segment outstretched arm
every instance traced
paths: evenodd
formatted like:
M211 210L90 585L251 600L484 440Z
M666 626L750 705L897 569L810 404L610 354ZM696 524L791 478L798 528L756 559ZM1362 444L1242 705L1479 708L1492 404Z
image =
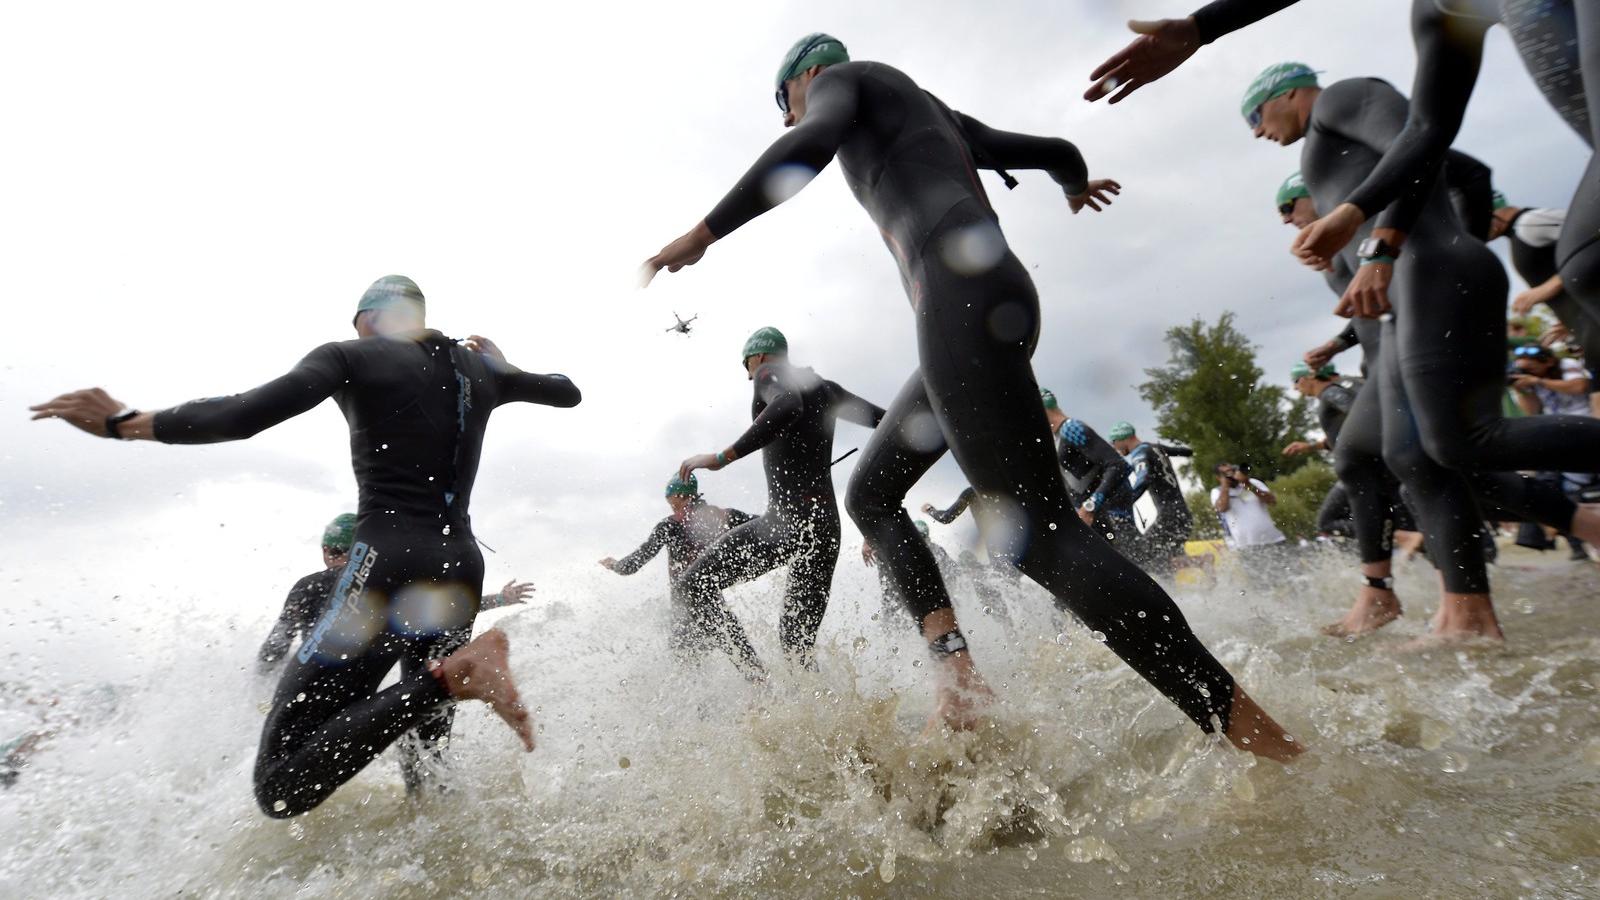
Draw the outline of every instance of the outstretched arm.
M804 413L805 403L802 395L783 382L774 366L766 365L757 370L755 377L757 397L766 404L762 411L743 434L724 451L714 454L702 454L688 458L680 465L679 478L687 478L695 469L719 470L733 461L756 452L776 440L789 425Z
M1087 166L1081 154L1074 144L1062 138L1043 137L994 129L969 115L956 110L955 115L969 139L995 167L1007 169L1034 169L1044 171L1070 195L1083 194L1087 185Z
M605 567L621 575L632 575L654 558L669 541L670 524L664 520L657 524L641 546L621 560L613 562Z
M946 525L950 524L962 515L967 509L975 497L975 488L969 487L962 491L954 503L948 509L940 510L929 504L923 504L922 511L936 522Z
M837 417L870 429L875 429L886 414L885 410L834 383L830 382L835 401L834 411Z
M488 368L497 382L501 403L522 402L566 408L574 407L582 401L581 391L565 376L557 374L542 375L527 373L509 363L504 354L493 341L480 335L472 335L461 343L469 350L483 354Z
M1157 80L1177 68L1203 46L1226 34L1262 19L1294 4L1298 0L1216 0L1186 18L1149 21L1133 20L1127 24L1138 36L1131 43L1099 65L1089 76L1095 82L1083 96L1091 102L1114 92L1109 102L1117 103L1142 86Z
M127 439L151 439L173 444L195 444L247 439L263 430L309 410L334 393L347 379L347 365L338 344L327 344L314 350L287 374L243 394L198 400L155 413L143 413L121 425L119 435ZM59 418L90 434L108 436L104 420L123 406L99 388L62 395L47 403L31 407L34 419Z
M1086 206L1097 212L1111 203L1111 197L1120 193L1120 184L1110 179L1088 180L1086 163L1075 145L1061 138L1050 138L1004 131L992 128L964 113L954 112L962 129L972 146L974 158L980 167L992 169L1035 169L1047 172L1062 188L1074 213Z
M800 188L832 160L855 118L858 86L848 62L822 71L808 87L805 118L772 144L714 209L690 231L666 246L643 265L642 282L646 285L662 267L673 273L700 260L711 244L787 199L795 190L783 192L787 187ZM793 179L792 172L806 173L803 179Z

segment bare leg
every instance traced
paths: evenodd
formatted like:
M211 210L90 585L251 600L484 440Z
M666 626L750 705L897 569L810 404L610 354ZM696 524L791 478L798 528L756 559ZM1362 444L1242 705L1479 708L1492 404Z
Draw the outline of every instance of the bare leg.
M1568 534L1592 545L1600 545L1600 505L1592 504L1579 504L1576 509L1571 523L1568 529Z
M1405 645L1404 650L1428 649L1444 644L1484 640L1503 643L1504 636L1494 610L1490 596L1486 593L1468 594L1443 592L1438 612L1434 616L1428 634Z
M1326 635L1344 638L1373 632L1395 620L1404 613L1395 591L1363 585L1360 589L1357 600L1345 617L1338 622L1326 626L1321 630ZM1392 568L1388 561L1362 564L1362 574L1371 577L1388 577Z
M981 710L993 701L993 695L975 666L968 650L961 650L947 657L938 674L937 702L924 733L931 731L941 722L952 730L971 730L983 721ZM927 615L922 624L923 637L930 643L958 627L953 608L944 607Z
M518 736L527 752L532 752L535 745L531 716L520 700L516 685L509 668L509 642L503 631L492 628L444 659L430 663L430 670L442 683L454 700L480 700L489 704L493 710Z
M1228 728L1224 732L1235 747L1278 762L1289 762L1304 752L1306 748L1288 734L1240 688L1235 685Z

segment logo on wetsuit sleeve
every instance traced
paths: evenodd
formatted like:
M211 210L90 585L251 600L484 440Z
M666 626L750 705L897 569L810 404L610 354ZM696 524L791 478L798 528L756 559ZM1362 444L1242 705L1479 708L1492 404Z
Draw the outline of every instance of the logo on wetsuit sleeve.
M334 627L341 618L360 612L365 588L378 556L377 552L364 542L356 542L351 549L350 558L332 593L328 608L309 637L296 654L301 663L309 662L330 629Z

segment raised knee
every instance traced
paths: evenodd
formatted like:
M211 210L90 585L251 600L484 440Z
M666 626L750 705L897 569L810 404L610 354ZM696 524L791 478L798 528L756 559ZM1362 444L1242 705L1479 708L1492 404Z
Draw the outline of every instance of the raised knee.
M878 491L869 486L869 478L859 467L848 483L845 498L845 507L853 522L860 528L864 529L898 512L900 507L896 504L892 504Z

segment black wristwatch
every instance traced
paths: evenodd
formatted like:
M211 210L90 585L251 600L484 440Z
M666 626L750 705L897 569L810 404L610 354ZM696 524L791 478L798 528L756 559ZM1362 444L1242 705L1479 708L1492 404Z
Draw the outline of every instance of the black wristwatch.
M135 409L125 409L117 413L107 416L104 423L107 437L119 440L125 439L120 433L121 424L139 415L139 411Z
M936 656L947 656L968 648L967 643L962 633L957 629L953 629L928 644L930 651Z
M1391 260L1397 259L1401 249L1379 238L1369 237L1358 246L1357 257L1362 262L1384 259Z

